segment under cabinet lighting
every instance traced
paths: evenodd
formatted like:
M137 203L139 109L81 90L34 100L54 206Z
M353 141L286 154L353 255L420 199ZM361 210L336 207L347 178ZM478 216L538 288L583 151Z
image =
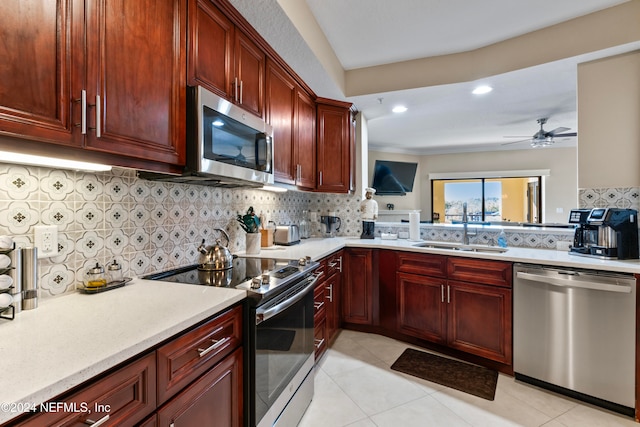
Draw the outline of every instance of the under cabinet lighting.
M287 192L287 189L282 187L266 185L261 188L263 190L274 192Z
M41 166L59 169L66 169L92 172L109 171L113 168L107 165L78 161L54 158L42 156L17 153L4 151L0 151L0 162L6 163L19 164L34 166Z

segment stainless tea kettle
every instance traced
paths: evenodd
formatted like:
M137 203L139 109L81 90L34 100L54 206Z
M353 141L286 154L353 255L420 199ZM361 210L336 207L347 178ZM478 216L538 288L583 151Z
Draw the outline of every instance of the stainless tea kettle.
M216 244L212 246L205 246L205 240L203 239L202 243L197 249L201 254L198 269L202 271L213 271L229 269L233 267L233 256L227 247L222 245L219 238L216 239ZM212 231L219 231L226 239L226 245L228 245L230 241L228 234L222 229L215 229Z

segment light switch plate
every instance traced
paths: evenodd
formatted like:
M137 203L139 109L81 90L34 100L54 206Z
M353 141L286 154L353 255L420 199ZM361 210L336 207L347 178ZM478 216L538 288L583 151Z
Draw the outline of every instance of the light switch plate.
M50 257L58 255L58 230L56 225L52 225L48 226L34 226L34 238L35 246L37 249L37 255L38 259Z

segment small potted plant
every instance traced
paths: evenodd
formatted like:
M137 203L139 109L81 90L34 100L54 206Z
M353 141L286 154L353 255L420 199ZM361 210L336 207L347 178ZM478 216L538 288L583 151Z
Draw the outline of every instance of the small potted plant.
M249 207L245 215L237 214L237 220L241 227L246 233L246 254L256 254L260 253L260 244L261 236L259 232L260 228L260 219L255 213L253 207Z

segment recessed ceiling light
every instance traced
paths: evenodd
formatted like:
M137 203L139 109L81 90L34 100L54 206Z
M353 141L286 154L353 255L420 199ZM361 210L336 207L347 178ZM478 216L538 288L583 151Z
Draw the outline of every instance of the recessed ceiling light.
M493 89L493 88L487 85L483 85L475 88L472 92L472 93L477 95L484 94L491 92Z
M391 110L395 113L402 113L407 111L407 107L400 105L395 107Z

